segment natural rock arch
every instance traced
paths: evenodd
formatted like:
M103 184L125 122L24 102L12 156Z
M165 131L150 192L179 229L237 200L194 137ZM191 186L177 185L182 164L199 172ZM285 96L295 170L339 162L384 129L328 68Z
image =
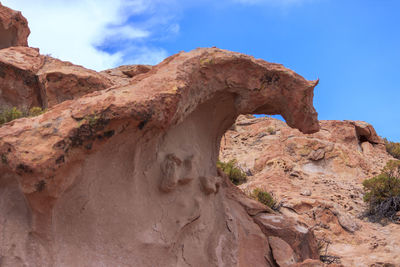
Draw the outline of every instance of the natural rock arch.
M282 114L290 126L295 127L306 133L318 132L317 114L312 105L314 82L310 82L279 64L270 63L240 54L213 48L180 53L168 58L148 72L133 77L127 86L116 86L56 105L43 115L33 118L16 120L0 128L0 153L7 162L0 165L1 179L6 176L18 181L20 190L26 197L29 209L21 211L27 220L22 223L19 240L23 240L37 252L31 260L38 265L115 264L147 266L224 266L248 266L273 265L271 251L266 238L248 214L254 215L267 210L247 199L231 185L215 167L221 135L234 123L237 115L251 113ZM309 255L295 255L297 261L316 256L316 248L311 237ZM25 262L29 253L20 248L18 257Z

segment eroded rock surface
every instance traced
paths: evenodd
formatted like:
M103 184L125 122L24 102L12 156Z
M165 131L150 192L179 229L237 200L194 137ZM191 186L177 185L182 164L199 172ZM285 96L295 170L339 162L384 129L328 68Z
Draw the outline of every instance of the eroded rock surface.
M26 18L22 16L21 12L13 10L4 6L0 2L0 49L15 46L28 46L27 40L30 32Z
M89 93L111 87L113 84L108 78L91 70L46 56L40 55L39 49L24 47L11 47L0 50L0 110L8 109L14 107L23 110L27 110L34 107L48 108L67 100L72 100Z
M134 82L137 79L131 79L141 74L147 73L151 70L152 66L148 65L125 65L113 69L109 69L101 72L101 74L105 75L106 76L111 80L112 80L114 84L117 84L121 86L123 85L127 85Z
M74 65L69 62L66 62L46 56L44 59L44 63L40 70L36 73L42 90L42 97L45 108L51 107L67 100L75 99L92 92L105 89L114 85L110 80L94 71L83 68L83 67Z
M236 159L243 170L250 175L248 182L239 187L247 193L258 187L273 193L278 200L282 202L282 213L313 229L317 238L325 245L329 242L328 255L339 256L343 266L379 266L378 262L396 265L400 264L400 226L393 223L384 227L359 219L366 207L362 199L363 195L362 181L377 175L392 157L387 154L381 138L377 135L372 125L359 121L320 121L321 129L317 134L305 135L289 127L282 121L271 118L258 118L248 115L239 117L234 126L222 137L220 160L225 161Z
M0 111L14 107L25 110L34 107L42 107L43 103L41 95L41 90L36 73L40 69L43 64L44 60L37 49L25 47L11 47L0 50Z
M17 69L14 79L19 80L19 73L29 74L35 86L40 87L42 105L50 107L46 113L37 117L19 119L0 126L0 233L1 263L6 266L277 266L275 256L282 262L301 264L308 259L317 260L316 243L310 230L284 215L279 215L288 231L280 231L276 237L289 244L293 251L291 260L285 260L276 245L270 244L265 217L276 215L272 210L250 199L231 183L225 175L215 169L221 137L234 122L239 114L256 113L282 114L290 125L306 133L319 131L317 115L312 105L315 82L307 80L281 65L270 63L244 55L214 48L200 49L171 56L158 65L131 77L109 78L110 73L97 73L41 55L30 48L9 48L0 50L5 66ZM35 99L33 87L28 84L23 90L31 92ZM26 104L29 99L14 98Z

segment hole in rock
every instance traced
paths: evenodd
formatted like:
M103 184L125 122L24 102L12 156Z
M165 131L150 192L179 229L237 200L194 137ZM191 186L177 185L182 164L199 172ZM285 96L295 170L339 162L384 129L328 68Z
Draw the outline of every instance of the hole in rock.
M368 142L367 141L369 142L368 138L366 136L361 135L357 137L359 138L358 139L360 144L364 142Z

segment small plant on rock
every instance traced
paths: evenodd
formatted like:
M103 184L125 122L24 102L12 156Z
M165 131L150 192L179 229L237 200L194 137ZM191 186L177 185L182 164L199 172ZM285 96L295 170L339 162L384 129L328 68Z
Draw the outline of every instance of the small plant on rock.
M400 143L393 142L389 141L385 138L384 137L385 146L388 153L395 158L400 159Z
M364 199L369 205L369 209L365 215L373 222L382 222L383 219L388 219L393 222L399 222L399 218L395 215L400 209L400 160L390 160L382 171L382 173L370 179L365 180L363 184L365 192Z
M3 164L7 164L8 163L7 156L4 154L2 154L1 157L1 161Z
M14 107L10 109L6 109L0 112L0 125L23 117L32 117L37 116L42 114L47 111L46 110L39 107L33 107L28 111L22 111L15 107Z
M46 109L43 109L39 107L33 107L29 110L29 114L27 114L31 117L38 116L46 112Z
M94 127L98 122L100 118L99 116L93 113L93 114L85 116L84 119L89 125L90 127Z
M269 127L265 130L271 135L275 135L276 134L276 130L272 127Z
M245 183L247 181L247 177L245 173L237 166L237 160L233 159L228 162L224 162L218 161L217 163L217 167L221 169L224 173L226 173L233 184L238 185Z
M19 118L23 117L23 112L18 109L15 107L12 108L7 110L3 110L0 114L0 125L4 123L6 123Z
M277 202L272 195L268 192L261 190L263 189L257 188L253 190L251 194L251 197L263 204L269 207L274 209L276 207L277 203Z

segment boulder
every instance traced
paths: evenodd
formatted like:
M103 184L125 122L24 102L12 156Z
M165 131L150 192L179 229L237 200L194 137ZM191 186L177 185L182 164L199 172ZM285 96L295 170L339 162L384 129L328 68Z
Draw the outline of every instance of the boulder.
M78 98L86 94L111 87L113 84L109 79L92 70L87 69L81 66L72 65L72 63L63 61L46 56L44 59L44 63L41 69L36 73L41 86L43 94L44 107L51 107L64 101Z
M38 49L23 47L11 47L0 50L0 110L9 109L13 107L17 107L21 110L26 110L35 106L39 107L43 107L43 103L41 95L41 89L36 72L40 69L43 64L44 60L40 55Z
M312 194L311 190L310 189L307 189L303 190L300 194L300 195L307 196L311 196Z
M373 126L370 124L363 121L348 121L355 127L356 133L361 143L367 141L373 144L382 144L384 143L382 139L377 134Z
M273 257L275 261L278 265L280 267L287 267L291 266L298 261L296 259L297 257L293 250L288 243L281 239L281 238L274 236L269 236L268 238L270 247L271 247Z
M94 71L46 56L40 55L39 50L34 48L24 47L11 47L0 50L0 111L14 107L24 111L28 110L33 107L49 108L64 101L74 99L89 93L111 87L113 84L108 78Z
M15 46L28 46L27 40L30 32L26 18L18 11L16 11L4 6L0 2L0 49Z
M310 159L316 161L323 159L325 155L325 153L324 149L320 149L322 148L318 149L312 152L311 153L309 156Z
M338 219L339 224L346 230L352 233L353 233L361 228L360 224L358 222L357 224L356 218L353 217L353 216L345 214L346 213L339 213L339 211L336 215Z
M312 231L306 226L299 223L292 219L280 214L269 214L265 213L263 214L259 214L254 217L254 221L258 224L265 235L270 237L273 236L278 237L284 241L290 246L294 253L292 254L288 254L288 259L293 257L295 262L299 262L303 261L307 259L319 259L319 253L316 240Z

